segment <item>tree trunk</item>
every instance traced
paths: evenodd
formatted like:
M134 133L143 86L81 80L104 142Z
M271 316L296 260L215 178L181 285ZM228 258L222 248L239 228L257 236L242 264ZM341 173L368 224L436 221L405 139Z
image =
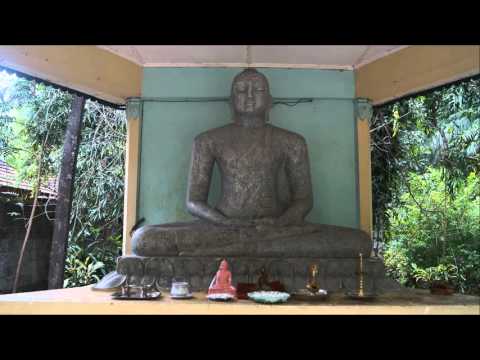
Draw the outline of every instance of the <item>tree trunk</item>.
M48 285L49 289L63 288L64 273L66 252L68 243L69 225L75 174L76 162L80 140L80 134L85 102L85 98L80 96L74 95L65 136L63 151L63 156L60 173L55 215L54 229L51 248Z

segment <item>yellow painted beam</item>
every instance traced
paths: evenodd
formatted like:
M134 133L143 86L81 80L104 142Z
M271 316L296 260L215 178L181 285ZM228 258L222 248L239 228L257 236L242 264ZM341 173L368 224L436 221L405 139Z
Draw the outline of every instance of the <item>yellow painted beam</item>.
M372 188L371 165L369 122L368 119L359 119L357 122L357 133L358 155L359 186L360 218L360 229L364 231L371 236L372 232Z
M134 100L127 102L127 107L126 111L127 117L127 132L126 151L124 197L124 211L123 234L123 255L131 255L131 237L130 232L137 220L137 202L139 173L140 155L141 128L142 114L142 102Z
M140 66L110 52L94 46L0 46L0 65L41 79L79 91L106 101L118 104L124 104L127 98L140 96L143 72Z
M411 46L367 64L355 70L356 88L356 96L370 99L374 105L380 104L401 97L467 77L480 74L480 45L472 46Z

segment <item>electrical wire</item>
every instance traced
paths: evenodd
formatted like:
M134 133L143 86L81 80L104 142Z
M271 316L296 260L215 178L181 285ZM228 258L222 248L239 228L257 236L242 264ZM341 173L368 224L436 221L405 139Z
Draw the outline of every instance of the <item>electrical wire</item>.
M273 102L272 106L279 105L285 105L291 107L295 106L302 103L309 103L313 102L313 98L303 98L293 101L273 101Z
M194 98L179 98L171 97L173 98L151 97L142 97L140 98L130 98L131 101L150 102L175 103L185 103L208 102L230 102L230 97L216 97ZM323 98L273 98L272 106L280 105L284 105L292 107L304 103L311 103L317 100L335 100L352 101L356 100L352 98L343 98L325 97Z

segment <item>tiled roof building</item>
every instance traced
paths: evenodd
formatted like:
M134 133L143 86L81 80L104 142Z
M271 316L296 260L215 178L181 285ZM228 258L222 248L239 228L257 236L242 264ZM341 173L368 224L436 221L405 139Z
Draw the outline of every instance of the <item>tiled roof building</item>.
M32 186L25 182L21 182L17 180L17 172L3 160L0 160L0 188L5 187L20 189L25 190L31 190ZM57 179L52 177L48 182L40 187L40 195L47 195L51 197L56 197L57 193L56 185Z

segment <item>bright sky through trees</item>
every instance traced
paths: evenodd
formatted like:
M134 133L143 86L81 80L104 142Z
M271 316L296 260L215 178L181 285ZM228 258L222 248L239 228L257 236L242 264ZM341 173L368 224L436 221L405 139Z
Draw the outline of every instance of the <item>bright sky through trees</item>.
M16 79L16 75L14 74L9 74L5 71L3 70L1 71L0 72L0 96L5 97L9 96L11 95L12 87L13 84Z

